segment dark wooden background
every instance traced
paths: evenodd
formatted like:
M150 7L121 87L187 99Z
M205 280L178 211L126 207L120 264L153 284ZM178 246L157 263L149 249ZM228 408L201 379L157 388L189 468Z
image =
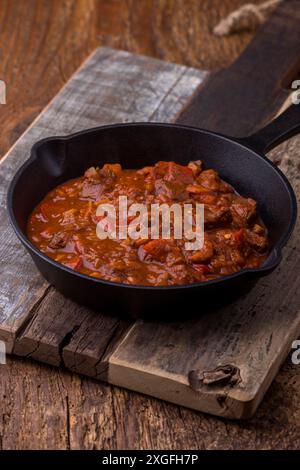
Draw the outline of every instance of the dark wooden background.
M59 370L23 360L9 358L7 366L0 366L0 449L44 449L48 448L65 449L112 449L116 448L161 449L300 448L300 370L287 360L253 419L239 424L201 414L147 397L96 382ZM249 0L0 0L0 78L7 83L7 104L0 107L0 158L4 154L63 85L86 57L97 46L106 45L210 70L226 67L237 57L253 36L249 32L225 38L217 38L211 32L214 25L228 13Z

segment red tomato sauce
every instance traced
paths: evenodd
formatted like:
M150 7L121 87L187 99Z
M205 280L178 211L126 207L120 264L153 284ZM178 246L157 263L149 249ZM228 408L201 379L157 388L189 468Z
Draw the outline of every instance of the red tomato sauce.
M105 280L128 284L162 286L185 284L207 281L240 271L244 268L255 268L261 265L266 258L268 247L267 232L257 213L256 200L238 195L229 184L221 180L217 172L212 169L203 169L201 161L194 161L185 166L170 162L158 162L155 166L134 170L122 169L119 164L106 164L101 168L89 168L83 176L67 182L52 190L33 211L28 221L27 233L29 238L36 247L49 257L66 266L79 272ZM200 250L189 251L185 249L185 239L161 239L142 238L135 240L129 238L100 240L96 233L97 218L96 211L99 204L106 202L117 206L119 195L126 195L129 203L139 202L149 205L153 203L204 204L204 217L205 229L203 246Z

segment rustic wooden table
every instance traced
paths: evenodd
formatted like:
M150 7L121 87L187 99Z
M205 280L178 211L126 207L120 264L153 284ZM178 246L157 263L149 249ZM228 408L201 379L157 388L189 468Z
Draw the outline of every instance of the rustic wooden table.
M0 419L0 449L125 449L179 449L300 448L299 404L300 392L300 370L287 360L268 392L255 417L251 421L236 423L208 416L59 370L25 360L9 358L6 366L1 366L0 385L1 408ZM252 37L249 32L223 39L213 36L210 29L227 13L248 0L117 0L53 0L46 2L30 0L0 0L0 78L7 83L7 104L0 107L0 154L1 158L92 50L99 45L106 45L210 70L226 66L236 58Z

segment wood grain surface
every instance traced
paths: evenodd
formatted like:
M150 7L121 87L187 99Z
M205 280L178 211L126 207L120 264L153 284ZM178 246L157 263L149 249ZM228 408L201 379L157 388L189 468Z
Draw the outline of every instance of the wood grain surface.
M7 106L0 106L0 156L4 155L18 137L59 90L91 52L98 46L109 46L209 70L225 67L235 59L253 36L249 32L226 38L218 38L212 34L212 30L219 20L239 6L245 4L248 0L49 0L0 0L0 78L7 83Z
M99 48L68 83L64 89L53 101L1 162L0 185L0 222L1 226L0 241L0 255L6 268L0 276L0 298L2 306L0 313L0 339L5 340L10 353L16 337L22 333L24 340L30 327L25 329L26 324L39 312L41 302L49 290L48 284L38 274L31 260L12 231L8 219L5 200L9 183L17 169L29 156L33 143L45 136L69 134L83 129L116 122L151 121L174 119L189 97L202 81L206 75L203 71L135 55L109 48ZM55 302L52 307L53 317L53 327L57 326L60 342L64 337L63 332L57 322L61 321L58 306L57 318L54 313ZM21 339L16 350L21 354ZM45 323L44 327L48 333L48 327ZM71 316L65 311L67 318Z
M173 448L207 449L248 448L300 448L299 412L299 368L287 361L272 385L256 415L252 420L238 424L197 413L153 399L88 380L72 374L26 361L9 359L7 367L0 365L1 414L0 419L0 448ZM2 0L0 11L0 44L1 50L0 77L8 83L8 104L0 109L1 136L0 147L2 155L68 78L95 45L106 44L206 68L216 69L233 61L252 37L248 33L223 39L215 38L210 31L220 18L236 7L247 2L228 0L143 2L143 9L136 6L136 2L130 1L87 2L79 1L25 2ZM287 146L280 151L284 157ZM149 13L144 15L146 2ZM189 28L185 27L189 17Z
M28 257L7 222L5 210L1 210L2 235L1 256L5 259L14 257L14 265L0 275L2 290L0 297L3 306L0 318L0 339L6 339L14 354L32 358L52 365L63 366L73 371L196 409L223 416L239 418L252 416L300 330L298 283L297 277L289 275L297 270L298 259L295 255L299 230L287 249L284 267L258 283L254 290L242 299L214 314L201 315L200 319L182 323L139 322L132 324L88 310L64 298L40 278L38 286L35 280L37 276L33 264L24 262ZM0 165L3 174L1 202L5 195L7 184L21 162L28 157L30 147L37 139L48 135L68 133L106 122L140 120L172 120L206 75L198 70L107 48L100 48L91 57L7 155ZM231 363L238 368L238 382L234 385L202 386L196 388L191 376ZM289 179L298 186L297 172L286 169ZM287 304L285 299L289 296L294 300ZM277 164L281 162L280 155L276 154ZM17 262L17 275L13 272Z

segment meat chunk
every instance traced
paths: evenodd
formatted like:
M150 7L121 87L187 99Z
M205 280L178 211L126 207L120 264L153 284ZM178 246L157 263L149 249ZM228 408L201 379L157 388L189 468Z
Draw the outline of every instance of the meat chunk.
M153 260L161 262L165 261L170 248L167 240L161 239L151 240L138 248L138 255L141 261L149 261Z
M91 167L85 171L84 176L84 177L90 181L100 181L100 177L99 172L95 167Z
M122 171L121 165L117 164L105 164L102 169L99 170L93 167L89 168L85 173L82 188L81 194L82 198L91 200L98 201L105 190L112 187L118 174Z
M162 178L166 181L176 184L181 184L185 185L193 183L194 179L192 170L190 168L178 164L173 162L160 162L155 165L155 177Z
M175 199L181 200L186 194L186 186L193 183L194 179L193 173L191 169L177 164L173 162L160 162L155 165L154 169L155 187L155 195L163 195L170 199L177 200Z
M210 192L210 190L209 189L197 184L192 184L194 185L188 185L187 188L186 187L188 193L197 194L201 194Z
M120 164L118 163L114 163L116 164L104 164L103 168L100 170L100 174L106 174L111 176L111 172L112 173L116 176L117 176L122 172L122 168Z
M244 265L245 261L245 259L241 251L237 248L230 248L230 250L229 252L231 260L234 265L238 267L242 267Z
M265 252L267 248L268 245L266 236L259 235L249 229L246 229L244 237L248 244L252 247L257 251L260 252Z
M70 225L75 223L75 219L76 209L69 209L63 213L61 221L60 220L61 225Z
M200 185L213 191L226 193L229 192L233 192L232 188L229 184L222 181L218 174L215 170L209 169L210 170L205 170L201 172L197 179Z
M152 176L153 174L153 169L154 171L153 167L149 166L147 166L143 168L136 171L138 172L135 172L139 175L143 175L145 177Z
M95 201L99 200L105 188L105 186L103 183L97 182L87 179L88 180L84 180L82 188L81 196L86 199L94 200Z
M203 246L200 250L198 250L191 252L188 256L189 260L193 263L203 263L207 262L212 258L214 254L214 249L213 244L210 240L205 240Z
M98 181L102 181L103 177L108 176L112 177L112 173L115 176L119 175L122 171L122 166L118 163L114 164L104 164L102 168L101 169L93 167L91 167L85 171L84 176L88 180L97 182Z
M61 231L56 233L52 236L52 237L48 245L49 247L53 249L64 248L66 245L68 241L70 236L68 233Z
M189 282L190 278L186 265L182 264L179 264L175 266L169 272L169 276L173 281L172 283L176 282L176 284L184 284Z
M184 256L180 248L175 244L174 240L156 239L149 241L138 248L138 255L140 260L148 262L154 261L166 264L169 267L173 267L178 265L184 263Z
M196 160L198 161L193 161L189 162L188 166L192 171L194 175L195 176L199 175L199 174L202 170L202 161L200 160Z
M247 199L242 197L237 197L233 202L231 206L231 213L234 224L240 227L243 227L256 216L256 201L250 198Z
M167 182L162 179L156 179L154 185L155 196L163 196L168 199L176 200L181 198L183 196L184 192L184 187L180 186L176 186L171 184Z
M205 227L208 228L219 227L217 226L222 225L227 221L229 221L231 217L229 208L224 206L220 206L220 207L215 206L212 208L205 206L204 209L204 217Z

